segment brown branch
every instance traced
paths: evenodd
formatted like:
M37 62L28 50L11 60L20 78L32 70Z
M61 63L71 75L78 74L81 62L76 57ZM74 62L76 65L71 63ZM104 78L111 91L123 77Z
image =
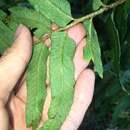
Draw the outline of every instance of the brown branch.
M71 23L65 27L64 28L60 28L54 31L57 32L64 31L76 25L76 24L84 22L84 21L92 18L98 15L102 14L102 13L114 8L126 2L128 0L117 0L117 1L111 4L107 5L103 5L103 7L98 10L87 15L78 19L76 19ZM40 41L42 42L51 37L51 34L46 34L41 38L37 40Z
M57 31L63 31L68 29L76 25L77 24L89 19L90 19L98 15L102 14L102 13L114 8L122 4L128 0L119 0L109 5L105 5L100 9L85 16L78 19L75 19L74 22L73 22L67 26L63 28L58 29Z

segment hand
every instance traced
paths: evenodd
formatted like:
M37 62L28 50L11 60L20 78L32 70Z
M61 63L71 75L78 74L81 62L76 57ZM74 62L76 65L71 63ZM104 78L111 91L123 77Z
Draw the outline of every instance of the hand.
M25 116L26 93L26 74L24 74L27 65L30 59L32 51L32 38L30 33L28 29L24 26L20 26L17 31L16 34L16 38L11 48L7 50L0 60L0 130L32 130L27 128L26 129ZM92 70L88 69L86 69L86 67L89 63L88 62L83 60L83 47L85 46L85 42L84 38L85 34L85 30L81 24L79 24L67 31L70 37L75 40L77 47L74 59L75 69L75 74L76 84L75 88L74 101L69 114L62 126L60 130L77 130L83 119L84 115L90 104L92 99L93 93L94 88L95 76ZM48 95L45 104L42 117L41 123L43 123L46 119L47 121L47 114L50 102L51 97L50 93L50 89L48 87Z

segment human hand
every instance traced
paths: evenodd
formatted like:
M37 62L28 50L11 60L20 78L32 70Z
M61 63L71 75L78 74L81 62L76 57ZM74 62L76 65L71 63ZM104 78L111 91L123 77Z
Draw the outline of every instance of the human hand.
M29 31L26 27L22 26L17 30L16 37L16 39L12 47L4 54L0 60L0 114L0 130L32 130L27 128L26 129L25 116L26 93L26 73L23 77L25 69L30 59L32 50L32 40L31 35ZM74 101L69 114L62 126L60 130L77 130L83 119L84 115L90 104L92 99L94 86L95 76L91 69L86 69L86 67L89 63L83 60L83 47L85 46L85 42L84 38L85 34L85 30L81 24L79 24L74 27L68 30L68 33L71 38L75 40L77 47L74 59L75 69L75 74L76 84L75 88ZM51 97L50 90L48 87L48 95L45 104L42 117L41 124L47 120L47 114ZM17 91L14 91L14 89L17 85Z

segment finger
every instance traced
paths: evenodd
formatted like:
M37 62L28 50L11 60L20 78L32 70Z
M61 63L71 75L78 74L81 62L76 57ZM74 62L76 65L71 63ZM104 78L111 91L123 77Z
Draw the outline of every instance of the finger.
M5 111L4 106L2 102L0 100L0 130L8 130L9 128L8 123L9 119L8 118L8 114L6 110Z
M11 111L10 115L11 114L10 120L12 121L11 124L12 122L12 127L14 127L10 130L31 130L31 128L26 128L26 124L25 113L25 108L26 108L24 103L20 100L18 99L20 98L12 97L11 102L9 102L9 111Z
M81 24L78 24L75 26L67 30L69 37L73 39L75 42L77 46L76 51L74 58L75 72L75 80L77 80L77 78L82 71L88 66L89 62L89 61L84 60L83 54L83 50L86 44L86 41L84 37L86 36L86 32L84 27L83 24L79 23Z
M77 130L83 119L84 115L90 104L92 100L94 88L95 77L94 73L90 70L84 70L86 71L82 72L78 80L77 81L75 90L74 101L69 114L61 128L61 130Z
M84 38L79 44L76 49L76 50L74 58L75 72L75 80L77 80L77 78L84 69L88 66L89 62L90 61L85 60L83 54L83 50L86 44L86 40Z
M77 46L85 36L86 34L86 32L82 24L80 24L82 23L78 24L74 26L67 30L69 37L73 39L75 42Z
M6 52L0 60L0 81L1 85L0 90L0 99L2 99L6 102L10 93L24 71L27 64L28 63L31 56L32 48L32 40L31 35L29 31L25 26L21 25L20 26L17 31L16 36L16 41L15 39L14 43L11 48L6 51Z
M22 102L26 103L27 101L27 91L26 87L27 89L26 82L25 80L21 85L19 90L15 96L21 100Z

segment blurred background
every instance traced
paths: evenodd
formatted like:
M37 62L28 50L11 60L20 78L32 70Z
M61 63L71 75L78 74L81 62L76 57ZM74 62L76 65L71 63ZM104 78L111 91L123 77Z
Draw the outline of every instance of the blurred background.
M104 69L104 77L105 78L101 79L96 75L96 83L94 97L93 101L89 109L86 113L84 120L79 129L80 130L130 130L130 1L128 0L128 2L111 11L106 12L94 18L94 23L98 36L102 53L102 58ZM72 15L76 18L83 16L89 13L94 11L92 7L98 0L69 0L72 8ZM26 6L31 8L27 0L0 0L0 8L9 14L8 8L18 5L21 6ZM108 4L113 2L117 0L102 0L103 4Z

